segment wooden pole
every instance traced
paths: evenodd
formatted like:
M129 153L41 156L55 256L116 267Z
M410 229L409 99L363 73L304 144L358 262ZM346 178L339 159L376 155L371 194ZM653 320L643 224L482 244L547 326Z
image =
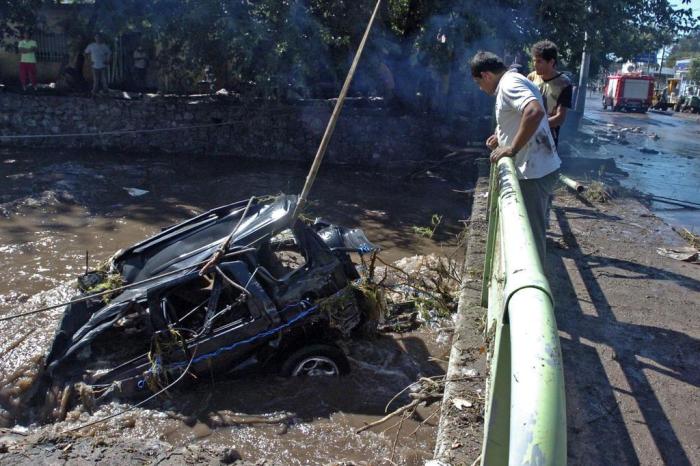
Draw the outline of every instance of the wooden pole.
M377 0L375 7L348 73L318 149L312 165L308 174L301 194L294 212L293 218L296 218L306 201L310 190L314 182L332 136L351 83L367 40L380 7L381 0Z

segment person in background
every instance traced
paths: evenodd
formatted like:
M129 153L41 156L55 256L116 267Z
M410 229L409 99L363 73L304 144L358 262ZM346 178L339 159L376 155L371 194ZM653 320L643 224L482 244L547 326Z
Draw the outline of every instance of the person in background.
M132 75L135 86L137 90L143 90L146 86L146 81L148 61L148 55L143 46L139 45L133 52L133 64Z
M544 266L546 251L546 223L550 196L557 182L559 169L561 163L546 116L543 99L537 87L524 76L512 70L508 71L502 60L491 52L479 52L471 59L470 66L473 79L483 92L496 97L495 112L497 125L495 133L487 139L486 144L491 151L490 160L495 164L503 157L513 157L527 214L541 262Z
M111 55L111 49L104 43L102 35L98 33L95 36L95 41L89 44L85 50L85 54L89 54L92 63L93 79L93 86L92 93L97 94L101 90L108 91L107 82L107 68Z
M28 31L24 31L21 39L18 44L18 49L20 56L19 76L23 91L27 90L28 81L30 81L32 89L36 90L37 83L36 56L36 52L38 45L36 41L32 39L31 33Z
M572 108L572 82L562 73L557 71L558 49L555 43L548 40L544 40L534 44L531 49L535 70L528 75L528 79L537 85L543 97L549 123L555 143L558 145L560 129L564 123L568 108Z

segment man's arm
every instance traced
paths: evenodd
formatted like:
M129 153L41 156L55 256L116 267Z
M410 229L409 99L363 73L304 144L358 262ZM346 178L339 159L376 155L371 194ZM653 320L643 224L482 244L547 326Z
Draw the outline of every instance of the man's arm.
M556 113L548 118L549 126L552 127L558 127L562 126L565 120L567 112L567 108L562 105L557 105L556 109Z
M568 108L572 108L572 86L569 84L563 89L558 98L556 104L556 112L548 118L550 128L553 127L559 127L563 125L565 120Z
M522 116L518 130L510 146L500 147L496 148L491 154L490 159L493 164L501 158L505 156L512 157L520 150L524 147L537 130L542 119L546 114L541 104L536 100L532 100L524 107Z
M36 51L38 47L37 46L36 44L28 47L19 47L19 52L22 53L31 53Z

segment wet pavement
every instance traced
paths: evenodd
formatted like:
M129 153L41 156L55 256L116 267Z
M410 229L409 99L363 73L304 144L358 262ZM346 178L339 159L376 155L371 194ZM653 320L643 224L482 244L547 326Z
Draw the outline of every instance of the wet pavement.
M59 302L76 293L69 284L87 267L93 268L117 251L151 235L165 227L213 207L255 195L300 191L307 167L203 157L167 156L139 157L127 154L77 154L69 152L24 151L1 149L0 160L0 316ZM385 405L395 394L420 377L442 375L449 350L449 332L426 328L403 334L385 334L374 340L347 343L353 372L339 380L298 380L259 375L248 379L203 381L198 386L180 390L119 418L86 430L84 434L159 439L181 446L199 442L236 448L246 460L265 458L277 464L314 464L343 460L372 464L420 464L432 455L437 415L421 425L439 406L426 407L397 427L402 430L395 444L396 426L381 435L392 423L358 435L355 429L384 415ZM362 227L371 240L382 247L384 260L391 261L417 254L452 252L468 215L468 198L452 189L467 189L471 183L470 163L453 165L442 175L434 172L410 179L355 171L347 167L323 167L305 215L323 217L337 224ZM30 390L38 359L50 341L61 309L29 318L0 323L3 357L0 366L0 400L7 408L23 390ZM61 431L121 410L128 405L110 403L91 413L75 411L51 428ZM271 424L220 423L225 416L281 416L286 420ZM412 230L412 226L430 226L432 214L444 216L432 240L418 236ZM392 405L392 410L408 401L405 394ZM0 420L6 423L10 416L0 408Z
M582 146L576 147L581 155L586 157L613 158L618 167L628 173L629 177L620 180L623 186L636 189L648 194L697 203L700 202L700 184L697 179L700 175L700 116L684 113L676 113L672 111L661 113L649 112L645 114L616 112L602 109L602 101L598 93L587 98L583 130L592 135L596 130L640 127L641 133L627 133L626 146L615 142L603 142L596 147ZM700 210L686 209L654 201L651 206L654 212L670 224L687 228L692 231L700 232Z

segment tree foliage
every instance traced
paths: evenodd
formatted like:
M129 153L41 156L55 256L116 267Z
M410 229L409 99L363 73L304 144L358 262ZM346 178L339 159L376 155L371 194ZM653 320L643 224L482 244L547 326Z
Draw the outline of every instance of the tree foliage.
M694 58L690 63L688 71L688 75L689 79L698 83L700 82L700 58Z
M677 60L685 58L700 58L700 31L695 31L678 39L676 43L672 47L668 56L668 61L667 59L668 66L674 66Z
M33 25L36 19L36 13L41 6L45 3L43 0L0 0L0 39L6 39L18 36L22 27L28 25Z
M82 31L86 36L99 29L110 37L132 33L141 35L153 48L165 87L177 87L178 82L192 82L206 65L212 65L220 78L242 89L265 95L277 95L290 89L339 88L376 0L95 0L82 6L85 14L72 16L68 31ZM464 74L467 60L478 48L523 51L536 40L548 38L556 42L569 69L577 67L586 34L595 62L604 62L611 53L622 59L655 50L675 36L694 27L695 21L684 0L681 7L673 7L669 0L573 0L563 3L557 0L384 0L380 21L375 29L359 74L358 86L375 87L380 79L377 71L382 63L393 71L399 93L412 94L419 86L436 87L446 93ZM0 23L4 34L13 33L14 26L33 23L35 12L43 5L56 5L56 0L0 0Z
M589 49L597 59L603 63L612 55L620 59L630 59L639 54L653 52L670 43L674 37L691 30L697 25L691 9L686 7L690 0L683 0L681 7L675 7L667 0L573 0L566 3L566 7L562 9L562 3L554 0L544 0L539 3L536 15L541 21L541 26L532 31L537 35L549 37L559 44L564 54L564 59L574 66L578 64L586 38Z

